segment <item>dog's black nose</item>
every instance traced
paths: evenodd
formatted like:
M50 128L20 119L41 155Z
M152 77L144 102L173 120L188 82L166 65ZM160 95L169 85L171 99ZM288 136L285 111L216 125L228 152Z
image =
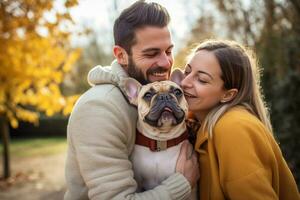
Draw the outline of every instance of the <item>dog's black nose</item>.
M165 100L166 101L171 100L171 98L170 94L166 93L161 93L163 94L159 94L157 98L159 99L157 100Z

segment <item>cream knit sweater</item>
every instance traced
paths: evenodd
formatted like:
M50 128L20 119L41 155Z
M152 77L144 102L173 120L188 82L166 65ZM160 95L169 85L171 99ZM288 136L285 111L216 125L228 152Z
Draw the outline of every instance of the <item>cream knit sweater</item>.
M88 199L106 200L115 199L145 199L150 200L160 199L164 200L173 199L186 199L190 194L191 189L190 185L183 175L176 173L172 175L158 186L152 190L146 191L142 193L135 193L137 186L136 182L133 177L132 165L129 158L134 146L137 115L135 108L129 105L120 91L117 86L120 80L128 75L115 60L110 67L103 67L97 66L90 71L88 78L89 83L94 86L86 92L80 97L75 106L70 117L67 131L68 143L68 151L65 171L66 175L67 191L64 198L65 200Z

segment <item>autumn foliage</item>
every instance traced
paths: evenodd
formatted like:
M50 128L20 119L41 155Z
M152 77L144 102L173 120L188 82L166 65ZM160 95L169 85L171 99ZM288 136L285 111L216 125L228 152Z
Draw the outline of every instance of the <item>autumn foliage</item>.
M32 123L37 123L40 111L45 112L48 117L61 111L65 114L70 113L72 106L77 98L77 96L64 97L62 94L59 87L63 80L65 75L69 72L79 55L79 50L70 48L70 28L72 25L72 20L69 13L69 8L77 4L77 0L66 0L61 6L54 6L55 1L41 0L2 0L0 3L0 116L6 118L14 128L18 126L19 121L26 121Z

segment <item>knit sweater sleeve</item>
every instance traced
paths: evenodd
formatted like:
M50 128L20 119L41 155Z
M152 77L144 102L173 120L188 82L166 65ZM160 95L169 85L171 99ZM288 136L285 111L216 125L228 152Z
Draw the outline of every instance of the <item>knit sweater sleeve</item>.
M190 192L190 186L188 182L182 175L177 173L172 175L161 184L152 190L141 193L135 193L137 184L133 177L132 165L129 159L129 144L132 139L134 131L132 129L132 118L129 107L126 101L122 98L114 102L115 97L104 93L101 99L93 98L77 106L70 119L68 129L68 136L76 157L78 167L81 175L87 188L89 199L100 199L102 200L109 199L185 199Z

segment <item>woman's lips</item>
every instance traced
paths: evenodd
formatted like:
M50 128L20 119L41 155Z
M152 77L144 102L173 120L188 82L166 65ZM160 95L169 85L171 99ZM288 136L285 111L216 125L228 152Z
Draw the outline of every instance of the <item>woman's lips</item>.
M190 98L195 98L197 97L189 93L185 92L184 91L184 96Z

